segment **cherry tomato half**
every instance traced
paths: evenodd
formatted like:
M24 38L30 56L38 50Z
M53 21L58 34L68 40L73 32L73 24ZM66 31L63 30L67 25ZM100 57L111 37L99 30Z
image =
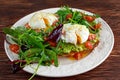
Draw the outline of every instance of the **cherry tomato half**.
M95 25L94 28L97 29L101 28L101 23L99 23Z
M85 47L89 49L93 49L93 46L91 42L90 41L86 41L88 42L85 42Z
M9 47L12 52L17 53L19 52L19 46L16 44L11 44Z
M67 21L69 18L72 18L72 14L67 14L66 17Z
M82 54L78 52L77 52L72 56L77 60L78 60L82 58Z
M95 19L95 17L91 16L84 16L84 19L90 22L94 21Z
M88 38L89 42L90 40L94 40L96 37L96 35L94 34L90 34Z

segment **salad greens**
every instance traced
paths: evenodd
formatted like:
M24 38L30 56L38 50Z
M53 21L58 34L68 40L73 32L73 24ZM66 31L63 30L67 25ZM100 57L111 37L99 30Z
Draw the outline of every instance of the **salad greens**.
M11 28L5 28L3 29L4 33L9 35L12 36L11 38L15 43L19 45L20 49L19 50L18 56L19 54L19 60L21 60L25 61L25 64L19 66L22 67L22 68L27 65L34 63L38 63L38 65L36 69L35 68L35 72L32 77L28 80L31 80L37 72L38 68L40 65L49 66L53 64L57 67L59 63L58 62L58 55L70 54L68 53L72 52L78 52L82 51L87 50L84 43L83 44L75 45L68 43L66 43L60 39L61 40L57 40L59 41L54 43L57 43L55 47L50 45L49 41L45 41L45 38L50 36L50 35L56 28L57 33L53 34L51 39L56 37L53 36L61 34L59 32L61 31L57 30L57 28L58 26L53 27L53 26L48 28L47 30L41 30L40 32L36 32L36 31L30 28L26 28L25 26L19 26L13 29ZM91 21L89 21L87 17L87 19L84 17L89 16L93 18L99 18L99 15L95 14L93 15L89 15L78 11L74 11L70 8L66 6L64 6L55 13L59 17L59 21L55 24L57 25L69 23L76 24L80 24L84 25L89 29L90 33L98 35L97 36L97 38L95 40L91 41L94 45L96 42L96 40L99 40L99 34L100 28L98 28L99 26L96 27L96 24L98 24L94 19ZM15 64L19 63L22 64L22 62L21 61L17 61Z
M31 62L38 62L41 58L43 55L44 57L42 60L42 62L45 62L46 60L47 64L46 63L42 63L43 65L52 64L50 61L54 60L55 63L53 64L56 66L58 66L57 54L51 49L53 48L50 48L50 45L46 43L44 43L44 39L43 39L44 37L43 32L37 32L31 29L25 29L27 28L20 26L22 27L18 27L14 29L6 28L4 28L4 31L5 33L10 35L14 37L13 39L16 40L17 44L19 44L20 48L21 47L19 55L19 57L21 60L25 60L28 64ZM24 51L22 47L24 45L27 50Z
M65 6L63 7L55 13L58 15L59 15L59 23L79 23L82 18L82 14L80 12L76 11L72 11L72 9L68 8L70 7ZM66 16L69 14L72 14L72 19L66 20Z
M91 33L95 34L99 32L100 29L94 29L94 27L92 26L94 26L98 23L94 20L95 21L90 21L90 22L85 19L84 20L84 16L91 16L95 18L99 18L100 16L97 14L89 15L78 11L74 11L70 8L67 6L65 6L63 7L55 13L59 16L59 22L57 23L63 23L61 24L67 23L80 24L87 26L87 27ZM66 19L67 14L68 15L71 14L72 16L70 18Z

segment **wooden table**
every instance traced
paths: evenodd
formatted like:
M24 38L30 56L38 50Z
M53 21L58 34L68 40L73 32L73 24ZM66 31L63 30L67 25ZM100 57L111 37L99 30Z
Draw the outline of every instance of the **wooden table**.
M103 19L109 24L114 34L115 40L114 48L113 49L110 55L107 59L106 61L96 68L90 71L83 74L78 75L70 77L60 78L48 78L39 76L35 76L34 79L35 80L120 80L120 42L120 0L87 0L47 0L9 0L0 0L0 80L26 80L32 75L26 72L22 71L21 71L15 74L12 74L11 72L11 68L9 62L10 62L8 58L5 53L4 48L4 42L5 36L3 33L2 28L4 27L8 27L12 25L18 20L28 14L35 11L47 8L55 7L59 7L63 5L68 5L75 8L78 8L89 11L91 12L100 14Z

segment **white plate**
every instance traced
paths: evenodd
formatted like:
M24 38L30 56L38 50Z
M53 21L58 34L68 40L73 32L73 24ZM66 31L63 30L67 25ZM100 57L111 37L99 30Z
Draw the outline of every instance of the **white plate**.
M53 65L49 66L45 67L47 66L40 66L37 72L37 75L51 77L62 77L71 76L79 74L84 73L93 69L102 63L110 54L110 53L112 50L114 43L114 36L112 31L108 24L101 18L100 18L96 20L99 21L100 21L102 25L102 29L100 35L100 42L96 48L86 57L82 59L77 61L71 60L64 58L59 58L59 67L54 67ZM12 61L18 58L18 55L15 54L11 52L9 48L9 44L6 43L6 40L4 43L6 53L10 60ZM13 25L14 27L21 26L28 22L29 20L35 12L33 13L32 13L22 18ZM23 68L23 70L30 73L34 73L34 69L31 67L35 67L34 68L38 65L36 64L32 64L30 67L29 65ZM48 9L41 10L39 11L54 13L60 8L52 8ZM84 12L91 15L92 13L79 9L72 8L74 9L72 10L76 10Z

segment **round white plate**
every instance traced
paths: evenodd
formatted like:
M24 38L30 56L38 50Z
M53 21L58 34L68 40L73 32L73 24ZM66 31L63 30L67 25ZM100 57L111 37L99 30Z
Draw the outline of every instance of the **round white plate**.
M37 75L51 77L62 77L71 76L79 74L84 73L93 69L102 63L110 54L110 53L112 50L114 43L114 36L112 31L108 24L101 18L97 19L97 21L100 21L102 25L102 29L100 35L100 43L98 45L89 55L82 59L77 61L73 60L70 60L66 58L59 58L59 67L56 67L52 65L50 66L40 66L37 72ZM18 55L11 52L9 48L9 45L5 40L4 44L6 53L10 60L12 61L16 59L18 59ZM21 26L27 23L35 12L33 13L32 13L22 18L13 25L14 27ZM32 64L31 66L29 65L23 68L23 70L30 73L34 73L34 68L36 68L37 64ZM45 12L54 13L59 9L61 8L51 8L49 9L40 10L40 11ZM84 12L87 14L93 15L92 14L91 12L90 14L90 12L79 9L71 8L74 10L76 10Z

